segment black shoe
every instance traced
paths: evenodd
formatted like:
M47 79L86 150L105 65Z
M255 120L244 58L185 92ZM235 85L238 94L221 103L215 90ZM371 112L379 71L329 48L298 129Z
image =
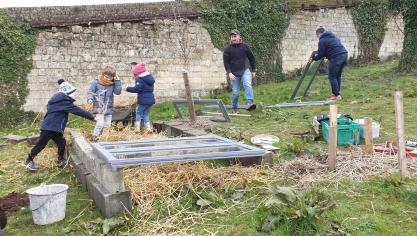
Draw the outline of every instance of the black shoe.
M246 109L247 111L251 111L256 109L256 104L250 103L251 104L247 104L247 108Z
M61 159L57 161L57 166L60 168L66 167L65 166L67 163L65 159Z

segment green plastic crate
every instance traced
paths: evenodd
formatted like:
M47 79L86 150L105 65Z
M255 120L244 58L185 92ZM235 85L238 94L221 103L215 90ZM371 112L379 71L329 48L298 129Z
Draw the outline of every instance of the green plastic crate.
M356 123L349 119L343 118L339 119L338 118L337 140L337 144L340 145L350 145L354 144L356 145L360 143L360 124ZM326 142L328 142L329 136L329 120L321 122L322 130L323 137Z

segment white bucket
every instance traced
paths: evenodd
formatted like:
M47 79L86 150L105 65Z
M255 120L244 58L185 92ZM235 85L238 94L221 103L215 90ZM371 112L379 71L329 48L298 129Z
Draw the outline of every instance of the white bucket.
M33 219L35 224L40 225L44 225L53 223L65 219L66 203L66 198L68 187L68 185L62 184L53 184L51 185L42 185L37 187L31 188L26 191L29 195L30 204L30 208L32 212Z
M380 125L378 123L374 122L372 122L372 135L373 139L378 139L380 135ZM365 119L357 119L353 121L361 125L360 130L360 137L363 138L364 138L364 127Z

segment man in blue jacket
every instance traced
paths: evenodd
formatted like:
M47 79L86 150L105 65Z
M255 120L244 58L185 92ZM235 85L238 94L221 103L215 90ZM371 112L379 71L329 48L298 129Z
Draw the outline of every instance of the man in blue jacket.
M58 79L58 83L60 86L60 91L52 96L47 105L47 112L42 123L40 137L38 142L32 149L24 163L25 167L30 170L38 170L39 166L33 161L36 155L44 149L50 139L51 139L57 144L58 150L58 162L57 160L58 167L63 167L66 165L66 161L64 157L66 141L63 135L68 119L68 114L71 113L85 118L90 120L94 120L94 116L90 113L74 105L75 90L76 91L75 87L62 79Z
M319 39L318 50L316 54L310 59L310 61L314 60L315 61L319 60L325 57L329 60L328 74L328 78L332 89L332 95L328 98L331 100L338 100L342 99L340 94L341 84L341 75L344 67L347 63L348 53L344 46L341 43L340 39L334 35L331 31L326 31L321 25L316 31L316 35Z

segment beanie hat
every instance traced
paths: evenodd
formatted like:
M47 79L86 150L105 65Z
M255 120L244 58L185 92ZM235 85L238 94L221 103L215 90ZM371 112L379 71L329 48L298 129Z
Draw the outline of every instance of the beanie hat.
M146 65L144 63L140 63L140 64L135 65L132 70L132 72L134 75L138 75L146 71Z
M58 83L60 87L59 91L65 93L67 95L68 95L76 91L76 89L73 85L68 82L67 82L63 79L61 77L58 81Z

